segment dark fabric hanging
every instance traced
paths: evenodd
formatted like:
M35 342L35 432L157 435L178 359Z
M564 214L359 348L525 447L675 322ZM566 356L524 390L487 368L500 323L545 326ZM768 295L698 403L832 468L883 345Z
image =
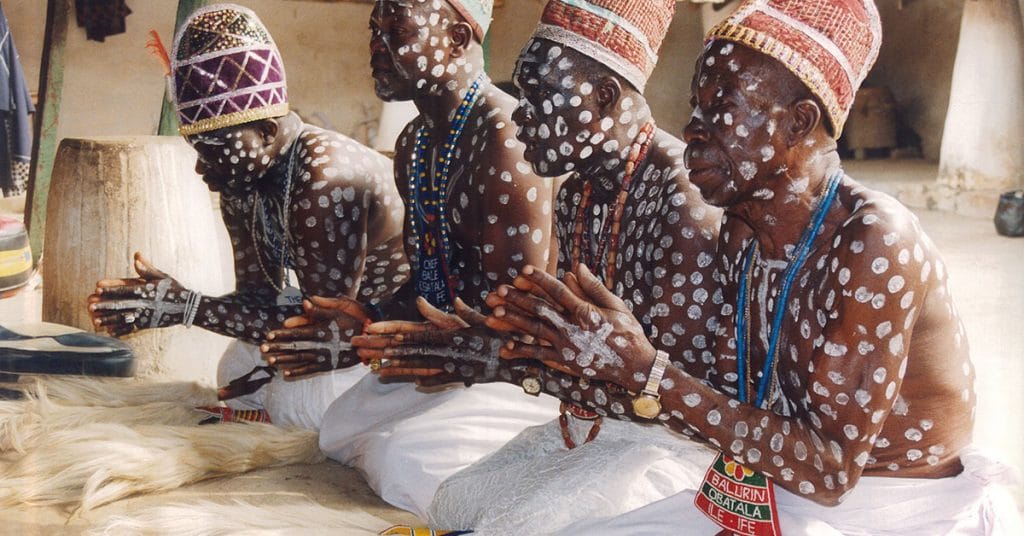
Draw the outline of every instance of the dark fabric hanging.
M0 124L0 142L0 192L5 198L25 193L29 174L32 142L30 116L35 111L31 100L18 54L13 41L5 14L0 5Z
M78 26L86 28L87 39L103 42L107 36L123 33L126 31L126 17L133 12L126 4L126 0L76 0L76 17Z

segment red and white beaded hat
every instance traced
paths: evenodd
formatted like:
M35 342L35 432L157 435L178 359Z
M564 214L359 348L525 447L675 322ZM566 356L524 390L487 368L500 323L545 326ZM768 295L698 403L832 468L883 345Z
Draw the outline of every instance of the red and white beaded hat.
M878 57L882 35L882 28L877 8L872 0L745 0L731 16L710 30L707 41L724 40L742 44L776 59L803 81L824 105L837 139L841 134L858 89Z
M261 20L248 8L231 4L217 4L201 8L192 13L176 34L170 59L172 92L178 113L180 135L186 136L287 114L289 110L285 72L278 48Z
M574 49L604 64L642 91L658 60L658 53L667 31L675 9L676 0L551 0L546 6L533 37L550 40Z

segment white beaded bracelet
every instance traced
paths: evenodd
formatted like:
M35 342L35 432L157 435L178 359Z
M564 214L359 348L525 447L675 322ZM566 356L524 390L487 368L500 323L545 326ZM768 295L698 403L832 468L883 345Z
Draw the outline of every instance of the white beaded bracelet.
M191 291L185 305L183 324L186 328L190 328L198 312L200 302L202 298L202 294L197 291Z

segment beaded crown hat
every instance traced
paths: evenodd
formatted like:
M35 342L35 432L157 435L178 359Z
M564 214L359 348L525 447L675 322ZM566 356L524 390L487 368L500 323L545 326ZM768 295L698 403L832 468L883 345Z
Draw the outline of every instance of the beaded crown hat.
M533 38L541 38L556 42L576 50L604 64L642 91L658 60L658 53L674 13L676 0L550 0L546 6Z
M171 55L171 88L178 114L180 134L186 136L241 124L261 119L285 115L289 112L285 72L279 51L270 34L255 13L246 8L231 4L217 4L202 8L192 13L176 34Z
M882 28L877 8L872 0L745 0L731 16L710 30L707 41L724 40L739 43L774 58L799 78L822 101L836 137L840 136L853 103L855 94L878 57L882 36Z

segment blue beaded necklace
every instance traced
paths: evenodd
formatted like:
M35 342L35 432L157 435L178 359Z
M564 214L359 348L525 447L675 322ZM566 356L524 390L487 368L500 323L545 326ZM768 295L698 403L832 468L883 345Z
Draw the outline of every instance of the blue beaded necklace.
M430 142L429 130L422 125L417 131L409 182L409 203L408 218L411 235L416 245L419 269L416 278L416 292L436 307L447 310L454 305L456 285L450 272L450 225L447 219L445 207L449 186L449 171L457 143L466 125L469 115L479 96L479 89L486 79L486 74L481 74L470 86L457 109L440 155L431 167L427 165ZM429 172L433 167L433 175Z
M768 386L773 380L781 327L791 286L796 274L810 255L812 243L820 231L826 215L836 196L843 174L841 169L830 177L822 198L813 211L810 221L793 252L783 278L783 285L776 301L777 305L772 322L767 357L761 371L755 406L760 408L764 403ZM738 306L736 311L738 390L739 400L744 403L748 402L747 390L749 358L749 324L750 304L748 289L752 278L754 257L758 255L759 246L755 237L745 255L739 289Z

